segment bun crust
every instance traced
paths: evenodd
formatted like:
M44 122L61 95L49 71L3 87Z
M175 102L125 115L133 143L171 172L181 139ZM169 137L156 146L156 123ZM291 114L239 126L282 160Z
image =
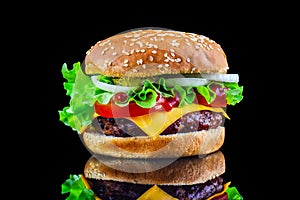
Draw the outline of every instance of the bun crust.
M84 176L87 178L102 180L109 180L133 183L142 184L174 185L189 185L194 184L203 183L224 173L225 173L225 159L223 154L220 150L216 152L202 157L197 156L186 158L180 158L168 165L162 168L152 171L141 173L131 172L131 173L121 170L123 168L118 168L112 165L106 165L106 160L103 161L95 157L91 157L87 162L84 169ZM115 159L115 165L121 166L130 162L132 163L130 167L137 168L137 167L142 168L146 165L147 166L151 165L150 161L153 163L157 162L156 159L152 160L141 160Z
M225 127L217 127L219 128L187 133L179 133L171 135L161 135L154 139L147 136L135 137L125 137L127 138L119 137L107 136L99 133L86 131L81 134L81 138L87 149L91 151L94 154L109 156L120 158L174 158L192 156L212 153L220 149L224 142L225 136Z
M205 36L187 32L168 30L147 29L143 30L141 29L115 35L98 42L87 51L85 61L85 72L88 74L101 74L114 77L142 77L166 74L206 73L227 73L228 65L225 53L219 44Z

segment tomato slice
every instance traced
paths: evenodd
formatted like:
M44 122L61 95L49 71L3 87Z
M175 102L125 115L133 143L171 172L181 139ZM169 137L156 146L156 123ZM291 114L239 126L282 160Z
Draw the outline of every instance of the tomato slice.
M130 102L129 105L122 107L119 106L111 102L107 104L100 104L97 102L96 101L94 108L95 106L95 111L98 115L109 118L118 118L129 117L129 116L133 117L149 114L150 109L148 108L142 108L139 106L134 102Z
M178 107L179 103L180 100L178 96L167 98L162 97L162 95L158 94L156 101L156 105L154 107L150 108L143 108L139 106L134 102L130 102L127 106L121 107L115 104L114 100L107 104L99 104L97 101L94 106L95 107L95 111L98 115L109 118L114 118L131 117L135 117L148 114L151 112L163 111L167 112L171 110L174 107Z

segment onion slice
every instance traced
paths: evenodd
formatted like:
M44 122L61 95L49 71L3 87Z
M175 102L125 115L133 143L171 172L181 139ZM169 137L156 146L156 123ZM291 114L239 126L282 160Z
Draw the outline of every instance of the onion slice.
M201 74L202 77L208 80L211 80L225 82L239 82L239 75L237 74Z
M200 86L208 84L209 81L207 79L201 78L168 78L170 79L166 79L166 84L169 85L174 86L172 85L189 86Z
M108 91L113 93L122 92L127 92L132 89L135 89L135 87L131 87L115 85L109 84L102 82L101 82L97 80L97 76L91 76L91 78L92 82L96 85L95 86L103 90Z

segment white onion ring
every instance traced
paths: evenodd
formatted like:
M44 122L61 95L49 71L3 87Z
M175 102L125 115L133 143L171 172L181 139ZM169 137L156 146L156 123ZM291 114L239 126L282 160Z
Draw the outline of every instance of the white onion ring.
M199 86L206 85L209 81L207 79L201 78L168 78L170 79L166 79L166 83L167 85L171 85L174 86L172 85L189 86Z
M135 87L131 87L115 85L109 84L102 82L101 82L97 80L97 76L91 76L91 78L92 82L96 85L95 86L103 90L108 91L113 93L122 92L127 92L132 89L135 89Z
M239 82L239 75L237 74L201 74L202 77L208 80L211 80L225 82Z

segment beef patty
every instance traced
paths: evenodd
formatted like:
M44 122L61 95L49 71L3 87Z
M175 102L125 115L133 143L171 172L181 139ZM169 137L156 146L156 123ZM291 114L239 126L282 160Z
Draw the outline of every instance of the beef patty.
M206 110L202 110L200 111L192 112L184 115L173 123L159 135L164 135L196 131L207 130L212 128L216 128L222 124L224 118L221 114ZM97 118L97 123L93 123L94 125L96 124L98 131L104 133L102 134L118 137L144 136L146 135L136 124L128 119L124 118L107 118L99 116Z
M87 179L93 190L97 196L104 200L131 200L136 199L144 193L154 185L149 185L139 184L120 182L105 180ZM191 185L177 185L179 186L171 185L158 185L161 189L173 197L177 198L181 200L199 199L198 200L206 199L214 194L222 191L224 186L223 185L223 178L219 176L204 183Z

